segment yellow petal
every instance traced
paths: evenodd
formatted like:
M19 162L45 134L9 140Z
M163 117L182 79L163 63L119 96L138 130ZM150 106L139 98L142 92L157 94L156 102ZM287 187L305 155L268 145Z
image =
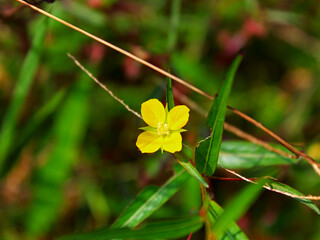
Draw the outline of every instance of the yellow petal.
M152 153L157 151L161 146L163 142L163 136L156 134L158 133L148 131L144 131L146 132L143 132L139 135L137 140L136 145L140 150L143 153Z
M164 137L163 143L162 148L163 146L163 150L173 153L179 151L181 151L182 147L182 138L180 133L176 132L173 133L169 135Z
M168 114L168 123L170 130L177 130L185 126L188 121L189 117L189 108L184 105L178 105L171 109L169 113Z
M162 104L159 100L155 99L151 99L141 104L141 113L144 121L150 126L156 128L158 127L158 123L164 123L165 119L165 110Z

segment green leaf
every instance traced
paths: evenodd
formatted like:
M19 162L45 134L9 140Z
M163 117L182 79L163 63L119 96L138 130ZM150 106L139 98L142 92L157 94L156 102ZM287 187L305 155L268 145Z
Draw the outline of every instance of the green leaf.
M266 166L285 165L289 165L297 163L300 160L284 157L276 153L270 151L256 144L250 142L240 141L222 141L219 157L219 165L226 168L233 169L246 169L256 167ZM286 149L280 145L273 145L273 147L286 151Z
M213 227L213 232L218 239L220 239L227 229L230 228L230 224L234 221L237 221L247 210L253 203L258 196L262 191L263 184L264 184L266 180L265 179L261 179L257 184L250 184L237 195L228 206L224 212L221 216L216 222Z
M114 229L102 228L90 233L81 234L66 236L58 238L58 240L99 240L122 239L175 239L187 236L191 233L198 231L203 225L203 219L199 216L190 216L172 220L162 221L157 222L149 223L142 227L137 229L124 228L118 229Z
M268 179L265 185L271 188L272 189L285 193L287 193L300 196L305 196L297 190L287 185L276 181L272 179ZM318 214L320 215L320 211L316 204L314 204L311 200L305 199L301 199L292 197L295 199L300 202L304 204L313 210Z
M207 123L212 130L211 136L204 141L201 142L196 150L196 165L198 170L202 173L204 173L209 176L213 175L214 171L215 171L218 159L221 142L222 138L223 128L227 105L227 100L231 91L231 89L235 73L242 59L242 55L238 55L233 62L220 89L217 96L214 101L211 109L208 115ZM205 156L201 153L202 154L197 153L199 147L202 153L205 148Z
M2 171L2 167L6 158L10 148L13 143L15 136L15 130L17 123L20 111L23 105L37 70L42 52L45 37L48 23L48 19L40 18L38 24L37 23L38 28L32 41L32 45L26 56L22 65L14 91L12 99L4 117L0 131L0 172Z
M158 209L178 191L184 182L185 183L189 178L189 175L180 167L181 170L179 171L173 176L164 184L161 187L151 186L146 187L143 191L139 193L137 197L133 200L122 214L113 225L112 228L119 228L128 227L132 228L135 227L148 217L154 212Z
M193 165L186 159L180 154L175 154L175 155L177 158L178 163L194 178L202 184L207 188L209 187L209 186L205 180Z
M248 239L244 232L241 229L236 223L235 221L230 221L224 233L220 239L227 240L246 240ZM215 202L210 200L208 212L210 215L210 221L212 225L219 219L222 214L223 216L224 210Z
M166 86L166 100L168 108L168 112L169 111L175 106L174 101L172 87L172 81L170 77L167 77Z

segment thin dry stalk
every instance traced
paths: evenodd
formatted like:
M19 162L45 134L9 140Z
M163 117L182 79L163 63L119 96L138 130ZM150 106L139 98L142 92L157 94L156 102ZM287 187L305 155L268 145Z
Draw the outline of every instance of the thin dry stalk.
M154 70L176 81L190 89L206 97L213 101L214 97L185 81L144 60L116 46L102 39L79 28L51 14L35 6L28 3L23 0L15 0L55 20L93 39L117 51ZM293 146L265 127L260 123L243 113L229 106L227 107L236 114L253 124L268 134L293 153L298 156L305 158L314 169L320 176L320 164L314 160L309 156L293 147Z
M114 95L112 91L103 84L95 77L94 77L92 73L87 70L76 58L69 53L68 52L68 56L75 62L75 64L79 67L92 79L101 87L110 94L110 96L120 103L122 105L130 112L137 116L138 118L142 119L142 116L138 113L132 109L126 104L125 104L123 100L119 98L115 95Z

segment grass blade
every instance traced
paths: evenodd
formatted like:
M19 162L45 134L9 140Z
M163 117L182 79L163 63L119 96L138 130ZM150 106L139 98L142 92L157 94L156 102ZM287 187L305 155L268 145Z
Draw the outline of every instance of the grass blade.
M2 123L0 131L0 173L2 172L2 168L7 155L15 137L15 128L17 124L20 111L23 105L25 99L28 93L33 80L37 70L42 52L45 37L48 23L48 19L40 18L37 24L38 27L33 40L32 41L32 45L30 49L27 54L22 66L17 80L12 99Z
M242 55L238 55L233 62L219 91L217 96L214 101L211 109L208 115L207 123L212 130L211 137L204 141L200 142L199 146L196 150L196 165L198 170L202 173L204 173L209 176L213 175L214 171L215 171L218 159L221 142L222 139L223 127L226 111L227 104L227 100L231 91L233 80L237 69L240 64L243 57ZM204 159L203 154L205 157Z
M112 228L119 228L128 227L132 228L135 227L148 217L155 211L158 209L178 191L184 182L185 183L189 178L189 176L182 167L180 171L179 171L164 184L160 187L150 186L146 187L129 205L126 209L113 225Z
M203 225L202 217L198 216L190 216L172 220L162 221L147 224L137 229L124 228L118 229L109 229L107 228L99 229L93 232L89 233L74 235L67 236L56 239L59 240L98 240L121 239L175 239L187 236L191 233L198 231Z

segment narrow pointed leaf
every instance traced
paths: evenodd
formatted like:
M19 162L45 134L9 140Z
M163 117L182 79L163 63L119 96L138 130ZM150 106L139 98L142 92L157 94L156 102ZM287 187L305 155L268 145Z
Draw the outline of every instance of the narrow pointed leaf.
M174 101L172 87L172 81L170 77L167 77L166 86L166 100L168 108L168 112L169 111L175 106Z
M193 165L186 159L185 160L181 154L175 154L175 155L177 158L178 163L194 178L207 188L209 187L208 183L205 180Z
M231 91L231 89L236 70L240 64L242 59L242 55L238 55L233 62L220 89L217 96L214 101L211 109L208 115L207 123L212 130L211 136L207 139L199 144L200 149L206 148L206 152L205 156L200 156L196 154L196 165L199 171L209 176L213 175L214 171L215 171L218 159L221 142L222 139L223 127L226 111L227 104L227 100Z
M228 240L248 240L247 236L245 234L241 229L236 223L235 221L230 221L226 229L222 235L221 239ZM210 214L210 219L212 226L217 221L224 212L224 211L216 202L212 201L210 201L209 205L209 209L208 213Z
M113 225L112 228L118 228L129 227L131 228L135 227L148 217L154 212L158 209L178 191L184 182L185 183L189 178L189 176L185 170L180 167L181 169L164 184L160 187L153 186L149 186L142 190L138 195L129 205L122 214Z
M297 190L287 185L276 181L269 178L265 185L273 189L284 193L288 193L293 195L304 196L306 195L304 195ZM295 199L303 204L304 204L313 210L319 215L320 215L320 211L316 204L312 202L313 201L306 199L301 199L292 197Z
M187 236L191 233L198 231L203 225L203 219L199 216L192 216L190 217L185 217L172 220L162 221L157 222L149 223L142 227L137 229L124 228L118 229L101 228L93 232L81 234L67 236L58 238L57 240L98 240L121 239L175 239Z
M237 221L248 209L251 206L263 189L263 184L264 184L266 180L265 179L261 179L257 184L251 184L249 185L239 193L225 209L224 213L221 216L214 225L213 228L213 232L217 238L218 239L220 239L227 229L230 228L230 223L234 221Z
M223 83L218 93L218 94L214 100L212 108L211 108L207 118L207 123L212 129L216 129L214 128L219 120L219 116L224 118L224 114L226 110L227 104L227 100L231 91L231 89L233 82L235 74L243 58L243 54L238 54L232 63L227 73L226 78Z

